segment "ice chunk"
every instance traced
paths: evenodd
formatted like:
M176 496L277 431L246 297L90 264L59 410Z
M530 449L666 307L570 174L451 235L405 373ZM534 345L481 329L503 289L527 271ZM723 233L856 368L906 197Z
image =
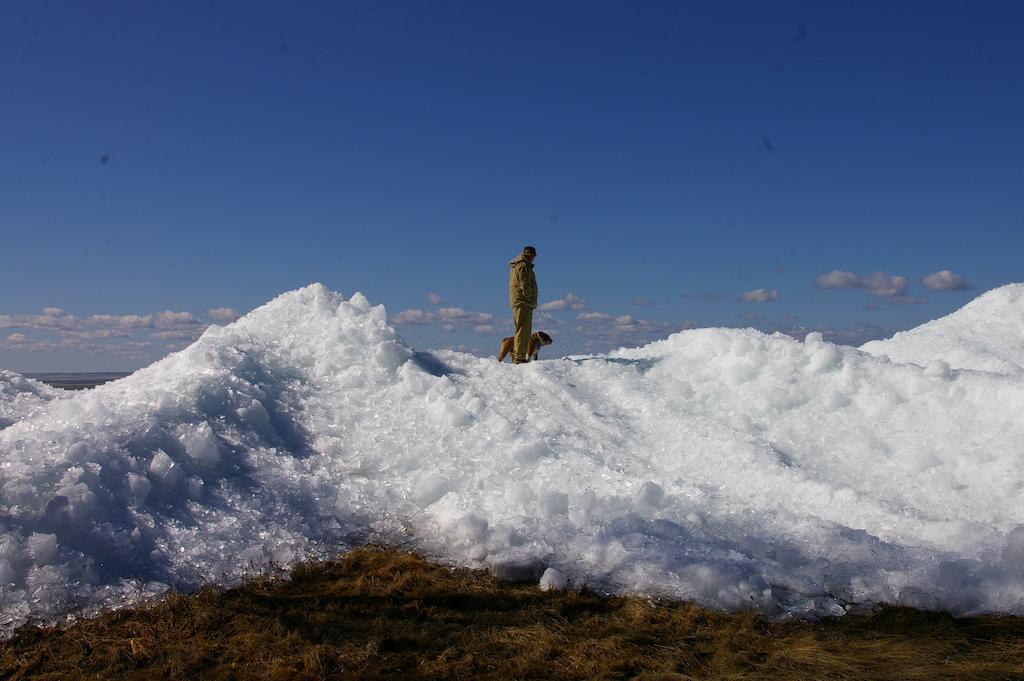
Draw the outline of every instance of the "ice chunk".
M561 591L567 586L568 579L565 574L554 568L548 567L544 572L539 582L539 589L546 591Z
M475 515L466 515L454 522L450 528L449 533L450 537L460 542L467 543L475 543L480 541L485 536L488 526L488 521Z
M174 487L180 478L182 473L181 467L165 452L160 448L154 455L149 464L149 472L151 477L160 485L167 488Z
M665 494L663 488L657 484L651 481L647 481L639 488L634 497L634 502L638 509L645 511L653 511L658 509L663 503Z
M46 505L43 517L50 526L58 526L66 524L71 521L71 503L67 496L61 494L57 494L48 501Z
M505 496L508 503L514 507L524 507L530 504L533 500L535 496L534 491L527 484L520 482L508 482L505 486Z
M199 500L202 498L205 487L205 483L202 479L195 477L191 477L187 479L185 486L187 497L192 500Z
M0 587L10 585L14 583L16 578L16 573L9 560L0 558Z
M567 514L569 509L569 498L567 494L560 492L554 491L546 494L543 501L543 515L547 518L553 518L557 516Z
M1006 543L1003 553L1003 560L1008 565L1024 566L1024 526L1020 526L1011 531L1007 536ZM1024 572L1024 567L1021 571Z
M433 473L428 473L415 482L413 489L414 500L421 506L428 506L437 501L446 494L449 488L448 480L443 476Z
M513 458L524 465L531 465L541 459L550 455L550 447L545 441L536 441L534 442L521 445L514 450L512 454Z
M55 534L33 533L28 538L26 542L26 549L29 557L38 565L44 565L54 560L57 555L57 538Z
M249 427L261 434L269 434L271 427L271 421L269 413L263 403L257 399L253 399L249 404L236 410L239 419Z
M538 559L534 558L518 557L489 557L487 561L492 572L501 580L517 583L537 581L544 568L543 563Z
M11 532L0 534L0 559L14 560L20 551L20 543L17 534Z
M815 372L820 372L832 368L839 359L839 355L834 345L828 344L824 344L816 349L811 356L808 363L808 371Z
M194 426L186 428L181 437L182 444L192 461L201 469L209 470L216 468L220 461L220 443L210 424L205 421Z
M940 360L932 360L926 365L923 373L928 376L943 378L948 378L951 374L951 367L947 362Z

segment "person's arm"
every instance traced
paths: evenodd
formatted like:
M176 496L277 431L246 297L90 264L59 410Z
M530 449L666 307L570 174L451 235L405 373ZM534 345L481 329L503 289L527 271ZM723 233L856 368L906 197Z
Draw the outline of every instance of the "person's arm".
M525 289L524 272L524 265L520 263L511 269L510 286L513 296L513 303L521 301L525 298L526 293Z
M526 300L531 302L533 307L536 308L538 303L538 289L535 276L532 270L528 271L524 271L523 284L523 293Z

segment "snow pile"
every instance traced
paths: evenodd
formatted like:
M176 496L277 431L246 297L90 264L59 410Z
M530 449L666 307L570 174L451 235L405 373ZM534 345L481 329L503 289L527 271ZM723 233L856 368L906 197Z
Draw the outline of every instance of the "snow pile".
M886 356L898 362L910 362L925 366L933 362L933 370L942 371L941 361L955 369L970 369L1017 375L1024 375L1024 284L1009 284L987 292L953 313L910 330L898 333L891 339L867 342L860 349L873 355Z
M684 332L642 348L514 366L454 352L416 353L388 325L383 308L314 285L283 295L227 327L212 327L191 347L119 381L57 401L0 432L0 609L4 628L81 607L118 605L174 587L236 579L247 572L320 554L372 537L406 540L435 556L558 589L586 582L594 588L690 599L722 609L752 608L775 617L839 615L850 605L889 601L966 613L1005 611L1024 615L1024 420L1024 378L895 364L811 335L803 342L750 330L708 329Z
M0 430L18 421L31 417L42 408L51 400L63 396L68 396L65 391L54 389L41 382L27 378L11 371L0 369Z

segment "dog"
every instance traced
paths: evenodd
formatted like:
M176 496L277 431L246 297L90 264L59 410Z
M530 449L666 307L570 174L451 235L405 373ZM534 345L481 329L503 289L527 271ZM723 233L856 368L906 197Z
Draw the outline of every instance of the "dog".
M552 344L553 340L548 334L542 331L534 332L530 337L527 352L527 361L538 359L539 349L540 347ZM498 358L498 362L503 362L504 358L512 351L514 344L514 337L506 337L501 342Z

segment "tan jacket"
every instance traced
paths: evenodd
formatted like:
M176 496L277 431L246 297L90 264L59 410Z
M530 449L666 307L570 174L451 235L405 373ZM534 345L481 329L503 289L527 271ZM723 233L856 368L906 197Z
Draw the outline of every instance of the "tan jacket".
M513 308L522 307L533 309L537 308L538 290L533 265L527 261L523 255L519 255L509 263L510 270L509 285L510 304Z

